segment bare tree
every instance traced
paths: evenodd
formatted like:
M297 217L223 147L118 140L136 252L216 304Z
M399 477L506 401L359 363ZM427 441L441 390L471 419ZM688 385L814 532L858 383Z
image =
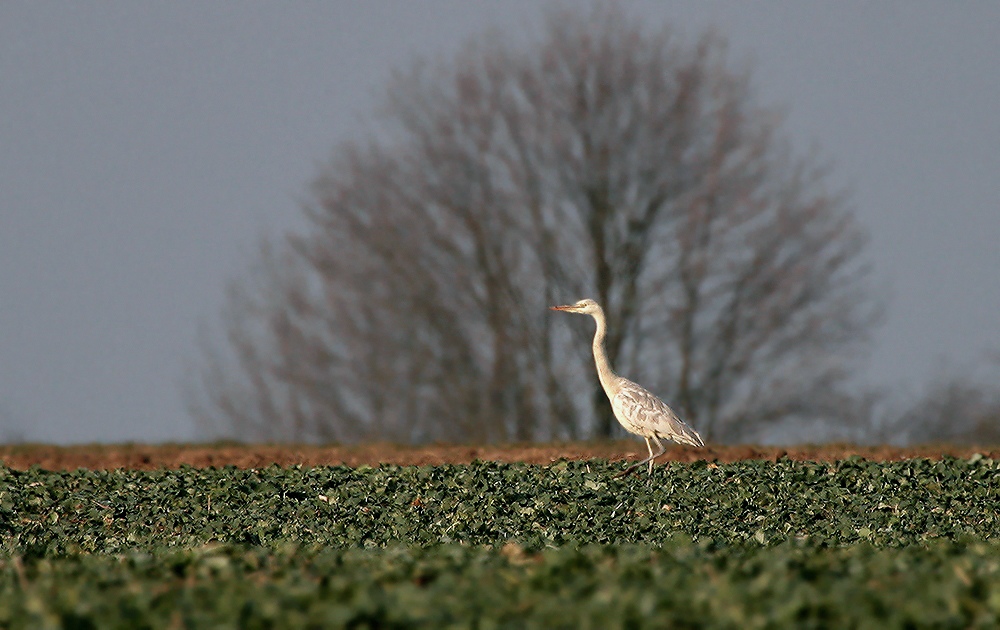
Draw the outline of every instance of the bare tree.
M869 422L879 429L878 437L881 441L905 444L940 442L987 445L1000 444L1000 389L997 385L1000 374L1000 354L987 353L983 361L975 363L972 369L964 369L952 376L939 375L928 384L920 394L903 401L897 401L886 411L881 414L880 422Z
M906 443L918 443L941 442L992 445L1000 443L1000 391L971 380L955 379L934 383L922 397L895 419L893 432L896 440Z
M590 364L587 324L550 318L546 306L591 296L604 305L610 329L606 350L620 372L655 386L707 439L737 440L789 419L822 421L835 412L851 362L876 317L863 255L865 239L843 197L826 190L824 166L811 155L797 156L779 132L781 116L755 103L748 72L730 67L725 40L711 31L688 43L667 28L652 32L611 5L600 5L588 12L553 11L538 38L517 46L495 35L470 42L451 63L418 63L391 81L368 143L343 145L317 179L307 211L309 229L267 246L258 275L234 289L225 322L229 346L210 351L193 403L197 418L216 431L270 439L518 440L613 436L617 428Z

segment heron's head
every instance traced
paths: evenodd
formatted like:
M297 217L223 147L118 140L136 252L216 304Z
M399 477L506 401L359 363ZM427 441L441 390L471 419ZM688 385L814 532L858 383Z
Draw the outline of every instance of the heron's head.
M593 300L588 298L579 301L572 305L554 306L550 308L553 310L592 315L600 310L600 306Z

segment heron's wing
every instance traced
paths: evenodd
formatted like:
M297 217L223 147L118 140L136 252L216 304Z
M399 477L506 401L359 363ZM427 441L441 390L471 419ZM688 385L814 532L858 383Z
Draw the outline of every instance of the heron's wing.
M621 421L625 429L642 436L655 436L668 439L678 443L694 446L704 446L704 442L698 433L681 420L670 408L657 397L642 387L630 381L623 379L619 390L611 401L615 414Z

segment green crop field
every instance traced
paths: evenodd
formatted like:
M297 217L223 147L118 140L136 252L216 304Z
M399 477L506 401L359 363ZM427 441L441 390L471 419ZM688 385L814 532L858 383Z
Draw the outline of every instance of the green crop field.
M215 627L248 628L343 627L514 628L767 627L997 627L1000 623L1000 465L988 458L878 462L854 459L832 463L747 461L729 464L669 464L657 468L653 477L612 478L619 468L604 461L564 462L549 466L481 462L433 467L209 469L56 472L0 468L0 628Z

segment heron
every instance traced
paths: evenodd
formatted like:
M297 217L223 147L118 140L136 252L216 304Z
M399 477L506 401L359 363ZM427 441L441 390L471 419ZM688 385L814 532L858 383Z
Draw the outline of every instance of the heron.
M677 416L673 410L656 396L636 383L616 374L612 369L605 351L606 319L602 307L595 301L588 298L571 305L553 306L551 310L590 315L596 322L596 330L593 341L593 352L599 380L610 401L615 417L626 431L644 438L649 452L649 457L631 466L617 476L624 477L648 462L648 474L651 476L655 459L666 451L659 438L696 447L704 447L704 442L700 435ZM654 455L652 443L656 443L657 451Z

